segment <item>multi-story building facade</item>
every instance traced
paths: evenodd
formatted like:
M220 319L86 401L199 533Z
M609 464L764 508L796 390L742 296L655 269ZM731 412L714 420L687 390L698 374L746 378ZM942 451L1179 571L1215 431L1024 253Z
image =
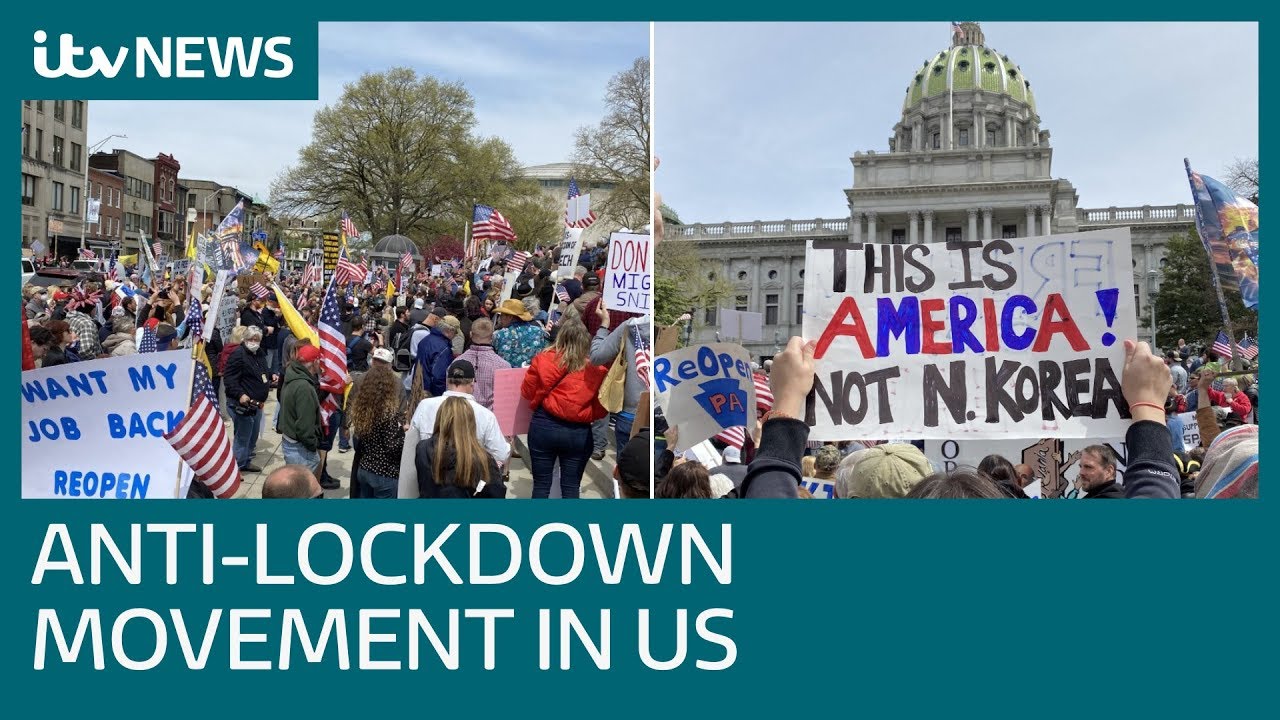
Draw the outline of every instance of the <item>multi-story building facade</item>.
M215 181L189 178L179 178L178 183L186 187L186 207L196 209L196 229L203 232L217 227L227 213L231 212L240 200L245 200L247 207L253 198L233 187L224 185ZM246 216L246 227L253 227L249 222Z
M107 256L120 249L123 239L124 218L123 213L124 195L123 197L124 183L123 178L114 173L94 168L89 168L89 197L99 202L98 222L86 225L86 244L100 256Z
M126 254L145 236L148 243L156 241L153 234L155 211L155 162L124 149L114 149L110 152L95 153L90 159L91 167L115 173L122 178L124 185L123 213L124 221L123 244Z
M24 100L22 107L22 239L24 250L37 240L50 252L58 256L76 256L83 232L84 190L88 160L86 154L87 102L68 100Z
M743 343L756 355L771 356L793 335L801 334L806 242L811 239L844 238L856 242L914 243L1035 236L1125 226L1131 228L1134 303L1140 317L1158 286L1168 238L1195 228L1192 205L1080 208L1074 185L1049 173L1053 154L1049 131L1042 128L1030 83L1010 58L987 46L978 23L962 23L953 36L952 45L925 61L909 82L898 123L894 124L887 151L855 152L853 186L845 190L850 216L825 219L698 223L671 228L666 235L673 240L697 242L708 279L724 279L734 286L734 295L720 306L764 314L764 341ZM717 308L698 308L695 342L713 342L718 329ZM1151 327L1139 322L1139 339L1151 340Z
M154 168L153 191L155 205L151 232L153 237L162 243L169 257L176 257L175 250L186 246L182 243L183 223L178 213L177 182L180 164L173 156L161 153L153 160Z

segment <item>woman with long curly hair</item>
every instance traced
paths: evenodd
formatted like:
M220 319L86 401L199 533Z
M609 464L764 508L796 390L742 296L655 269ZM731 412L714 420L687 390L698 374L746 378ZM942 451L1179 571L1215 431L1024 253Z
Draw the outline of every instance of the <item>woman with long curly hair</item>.
M420 498L477 498L504 499L507 493L500 472L494 459L479 442L475 416L468 399L452 396L445 399L438 412L432 436L419 442L415 456Z
M356 474L360 498L393 499L397 496L400 459L403 448L405 416L401 409L401 387L398 375L385 363L373 363L370 370L364 374L348 402L347 412L360 459Z

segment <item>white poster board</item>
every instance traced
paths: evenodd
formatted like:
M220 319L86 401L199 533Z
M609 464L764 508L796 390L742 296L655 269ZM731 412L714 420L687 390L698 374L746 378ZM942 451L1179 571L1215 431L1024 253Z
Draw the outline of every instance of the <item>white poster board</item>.
M1129 231L1118 229L1022 239L906 245L856 243L843 240L809 240L806 259L804 336L815 342L816 380L806 411L812 439L912 438L1074 438L1123 436L1130 420L1119 382L1123 366L1123 338L1135 337Z
M589 223L591 219L590 214L590 193L568 198L566 206L566 224L582 226Z
M228 270L218 270L216 280L210 296L210 306L206 316L206 320L202 336L206 343L210 341L215 327L221 327L221 313L227 281L230 274ZM217 318L217 323L209 321ZM224 333L223 341L227 340Z
M670 425L677 427L679 448L688 448L711 438L728 428L746 426L749 434L754 434L756 425L756 398L749 353L739 345L716 343L688 347L654 358L652 379L657 401Z
M189 404L193 363L189 349L132 355L57 366L21 373L22 498L93 498L130 499L175 498L182 461L163 436L182 420Z
M722 338L731 338L740 342L753 341L761 341L763 337L763 314L759 313L729 309L719 309L718 313Z
M581 238L583 230L579 228L567 228L564 231L557 261L557 271L555 279L566 280L573 277L574 273L582 247L582 242Z
M606 309L645 315L652 313L652 294L653 276L650 261L651 235L617 232L610 235L603 289Z
M1127 463L1127 446L1122 438L1102 439L1066 439L1047 438L1043 439L969 440L925 440L924 453L937 471L949 472L959 467L975 468L989 454L1001 455L1015 465L1026 464L1031 467L1034 480L1038 482L1035 496L1049 499L1060 498L1076 498L1086 494L1077 487L1080 458L1085 447L1097 444L1110 446L1117 456L1116 482L1123 484L1123 473Z

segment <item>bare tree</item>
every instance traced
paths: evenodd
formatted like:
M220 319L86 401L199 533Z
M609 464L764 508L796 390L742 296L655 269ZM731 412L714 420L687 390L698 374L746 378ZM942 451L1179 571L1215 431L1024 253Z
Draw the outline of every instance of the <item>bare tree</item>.
M650 67L648 57L635 59L631 68L617 74L610 80L606 94L607 114L597 126L579 128L575 135L574 163L576 176L586 181L591 188L610 187L609 196L598 201L593 193L592 208L604 220L635 229L650 223L650 152L651 148L650 101Z
M1227 167L1224 182L1240 195L1249 198L1254 204L1258 204L1259 188L1259 162L1257 158L1251 158L1245 159L1237 158Z

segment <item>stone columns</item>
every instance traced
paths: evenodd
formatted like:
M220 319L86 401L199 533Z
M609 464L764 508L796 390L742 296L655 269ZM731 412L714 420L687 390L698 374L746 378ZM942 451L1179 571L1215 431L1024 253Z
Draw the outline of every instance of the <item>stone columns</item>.
M1027 205L1025 209L1026 211L1026 237L1033 237L1037 236L1036 229L1036 205Z
M908 214L909 227L908 234L908 244L917 244L920 242L919 237L919 227L920 213L917 211L910 211Z
M1039 205L1040 217L1040 223L1041 235L1048 235L1052 234L1050 218L1050 206L1047 204Z
M983 217L983 233L982 238L985 240L989 240L993 238L992 231L992 225L993 207L983 207L981 209Z
M912 135L912 150L917 151L924 149L924 137L923 139L924 129L923 124L921 120L916 120L913 126Z
M1016 118L1006 114L1004 127L1005 131L1005 147L1013 147L1015 138L1014 126L1016 122Z
M873 243L877 242L877 230L876 226L877 218L877 213L873 211L865 213L868 220L868 229L866 242Z
M851 217L850 232L850 238L851 242L856 243L862 242L862 213L854 212Z
M965 238L966 241L972 241L977 239L978 230L977 229L977 219L978 209L971 208L967 210L968 218L968 232Z
M933 226L934 212L930 210L923 211L924 223L924 233L921 242L926 243L932 243L934 240Z

